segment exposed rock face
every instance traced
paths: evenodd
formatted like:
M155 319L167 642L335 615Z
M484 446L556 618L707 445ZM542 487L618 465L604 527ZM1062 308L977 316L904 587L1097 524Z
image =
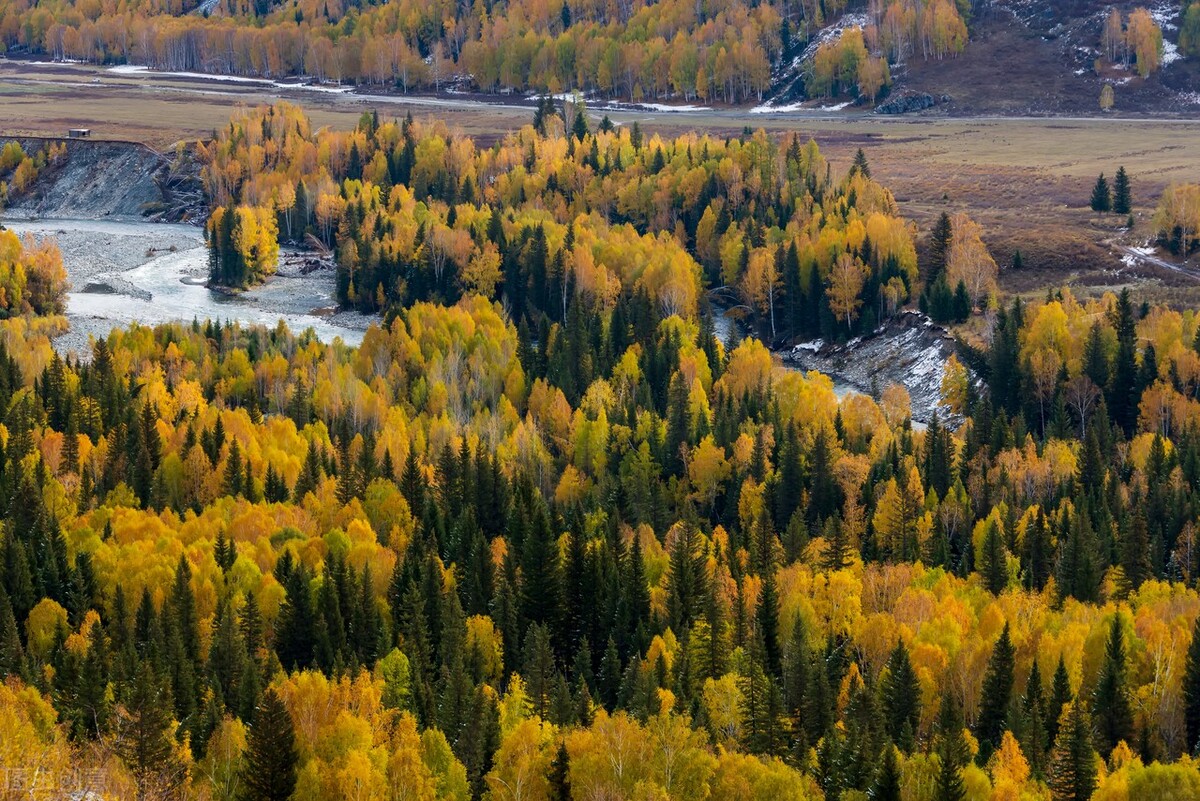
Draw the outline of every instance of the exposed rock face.
M885 102L876 107L875 113L879 114L896 115L916 112L933 107L937 101L932 95L925 93L902 93L894 96Z
M942 402L941 388L944 366L957 346L947 331L919 312L906 311L887 321L869 336L854 339L842 345L827 344L819 340L800 344L781 355L784 362L804 370L818 370L864 393L879 391L894 383L904 386L911 395L913 421L928 422L936 409L943 420L947 418L947 409L938 405Z
M198 168L187 153L175 161L141 144L109 141L66 140L67 156L60 163L46 165L28 191L11 197L6 212L16 217L47 217L89 219L116 218L149 218L168 221L179 221L204 215ZM21 138L20 143L27 153L33 154L55 143L53 139Z

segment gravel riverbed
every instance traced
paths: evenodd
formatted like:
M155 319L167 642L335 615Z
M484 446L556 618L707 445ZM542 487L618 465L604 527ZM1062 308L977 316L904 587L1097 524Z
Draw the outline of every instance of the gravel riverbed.
M70 330L54 343L61 352L90 353L90 338L106 335L112 328L136 322L144 324L212 319L230 320L247 324L273 326L281 319L297 332L312 327L319 338L327 343L337 338L356 345L374 317L338 310L334 292L334 270L328 266L304 274L304 259L296 252L283 253L277 274L248 292L230 294L207 289L208 259L201 228L189 225L150 223L139 220L9 219L0 222L23 236L52 237L60 248L71 285L66 304Z

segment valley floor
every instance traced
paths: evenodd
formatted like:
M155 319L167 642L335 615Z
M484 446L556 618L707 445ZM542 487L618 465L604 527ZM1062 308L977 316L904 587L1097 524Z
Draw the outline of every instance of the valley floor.
M1081 295L1134 284L1150 299L1176 303L1200 303L1200 280L1196 271L1174 269L1138 253L1150 238L1150 219L1159 194L1171 180L1191 173L1200 139L1200 117L881 117L854 111L754 114L746 109L709 109L698 111L610 111L613 122L662 131L700 130L734 136L748 126L774 132L795 130L816 138L836 167L847 164L859 147L867 153L874 175L894 190L902 212L926 231L941 212L967 211L984 226L987 242L1001 266L1020 248L1026 269L1002 273L1002 287L1009 292L1038 294L1048 285L1071 284ZM63 136L67 127L90 126L94 137L135 140L164 150L179 141L207 136L226 123L233 107L265 103L281 97L303 105L315 124L349 127L364 110L377 108L385 115L435 115L484 142L531 120L532 110L524 105L452 97L441 98L320 91L244 81L220 81L207 76L172 76L78 65L41 64L0 60L0 100L5 110L4 134ZM1124 220L1096 215L1085 209L1091 186L1100 171L1110 175L1123 164L1133 177L1136 227L1124 231Z

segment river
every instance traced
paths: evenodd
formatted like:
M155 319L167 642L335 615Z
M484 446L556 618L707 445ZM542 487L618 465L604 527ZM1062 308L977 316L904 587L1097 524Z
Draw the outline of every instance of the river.
M137 323L147 325L208 319L274 327L281 320L295 333L310 328L322 342L338 340L353 346L361 343L366 327L377 318L350 312L336 312L333 270L325 269L301 276L294 260L284 259L279 271L260 286L236 295L210 290L205 284L208 273L208 256L201 229L189 225L123 220L43 219L29 220L3 220L3 225L23 236L53 237L60 248L71 285L65 304L70 331L54 342L60 352L90 353L89 338L105 336L112 328ZM743 325L726 310L714 302L714 330L723 343L739 340L745 333ZM835 393L839 399L866 389L832 375ZM797 370L789 361L783 365Z
M748 335L746 326L731 310L715 300L710 300L710 307L713 318L713 328L715 337L727 347L740 341ZM847 382L837 375L828 375L833 383L833 391L839 401L851 394L870 394L866 389ZM781 360L782 365L787 369L802 370L798 366L787 360Z
M205 284L208 271L208 256L201 229L187 225L125 221L60 219L4 220L3 225L24 236L53 237L59 245L71 284L66 303L71 332L55 344L62 350L85 350L89 335L102 336L114 327L123 327L135 322L146 325L208 319L274 327L281 319L295 332L311 328L324 343L340 339L348 344L359 344L370 319L354 313L335 313L334 271L325 269L302 275L285 261L279 272L254 289L235 295L210 290Z

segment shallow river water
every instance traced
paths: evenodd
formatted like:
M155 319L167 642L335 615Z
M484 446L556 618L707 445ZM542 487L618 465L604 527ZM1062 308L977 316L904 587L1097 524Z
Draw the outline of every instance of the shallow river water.
M319 270L306 276L282 271L252 290L234 296L207 289L208 257L201 229L192 226L126 221L52 219L48 220L3 220L5 226L22 235L53 236L59 244L71 283L67 299L67 314L72 331L65 339L66 350L86 346L87 334L101 336L112 328L135 322L150 325L173 321L230 320L244 324L274 326L282 319L295 333L311 327L320 340L331 343L337 337L350 344L360 343L369 319L356 314L335 314L333 271Z

